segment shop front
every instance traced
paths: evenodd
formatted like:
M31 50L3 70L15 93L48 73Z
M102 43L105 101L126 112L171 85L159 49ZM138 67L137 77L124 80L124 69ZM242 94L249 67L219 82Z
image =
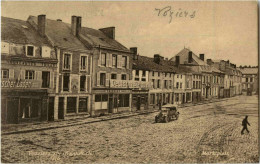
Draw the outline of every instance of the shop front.
M95 88L93 91L93 100L91 116L98 116L110 113L116 113L120 112L129 111L131 110L130 101L132 91L129 89L122 88L114 89L109 88L105 89L101 89Z
M139 90L133 89L132 92L132 111L140 110L144 110L148 109L148 94L149 90ZM153 98L153 101L155 101L153 96L152 100Z
M49 120L52 116L52 112L51 114L50 109L48 113L48 108L51 109L52 107L51 102L51 98L48 98L48 94L46 89L2 89L1 92L1 118L2 123L7 124L15 124L25 122L42 121Z

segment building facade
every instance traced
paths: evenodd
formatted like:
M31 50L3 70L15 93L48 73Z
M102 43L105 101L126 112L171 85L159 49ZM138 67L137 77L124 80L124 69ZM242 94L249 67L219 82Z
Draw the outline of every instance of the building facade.
M57 82L55 78L57 71L57 57L54 49L45 38L40 35L36 30L32 28L28 22L9 18L2 17L1 46L1 109L2 123L16 123L38 121L42 121L53 120L53 116L54 114L51 108L53 106L55 93L55 85Z

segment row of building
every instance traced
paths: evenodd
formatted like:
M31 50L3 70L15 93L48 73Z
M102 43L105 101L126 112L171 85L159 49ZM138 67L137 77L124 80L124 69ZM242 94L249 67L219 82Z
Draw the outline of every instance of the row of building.
M1 109L2 123L15 123L64 119L75 116L86 115L97 116L109 113L116 113L126 111L144 110L150 108L155 108L163 104L173 104L194 103L208 99L230 97L240 94L249 87L258 89L258 69L253 76L253 81L243 81L252 77L248 75L243 75L243 71L228 61L208 59L204 62L205 54L196 55L189 49L185 48L169 60L156 53L153 58L139 55L137 47L127 48L115 40L115 27L108 27L97 30L81 26L82 18L78 16L71 16L71 24L65 23L60 20L48 20L44 14L38 16L29 16L26 21L2 17L1 48Z

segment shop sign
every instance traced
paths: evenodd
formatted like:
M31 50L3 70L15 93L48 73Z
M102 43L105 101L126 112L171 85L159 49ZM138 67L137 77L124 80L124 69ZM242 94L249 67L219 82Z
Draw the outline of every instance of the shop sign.
M110 87L113 88L142 88L146 89L150 88L151 84L150 86L151 83L150 82L136 81L120 80L110 80Z
M31 81L23 80L9 80L11 79L5 81L1 81L1 88L31 88L33 83Z

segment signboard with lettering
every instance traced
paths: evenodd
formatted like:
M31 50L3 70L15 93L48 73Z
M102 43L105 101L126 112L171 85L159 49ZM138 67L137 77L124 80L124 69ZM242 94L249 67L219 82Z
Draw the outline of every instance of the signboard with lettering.
M33 84L33 82L26 80L12 80L8 79L10 80L2 80L1 83L1 88L31 88Z
M140 81L136 81L120 80L110 80L110 88L138 88L149 89L151 87L151 83L149 82Z

